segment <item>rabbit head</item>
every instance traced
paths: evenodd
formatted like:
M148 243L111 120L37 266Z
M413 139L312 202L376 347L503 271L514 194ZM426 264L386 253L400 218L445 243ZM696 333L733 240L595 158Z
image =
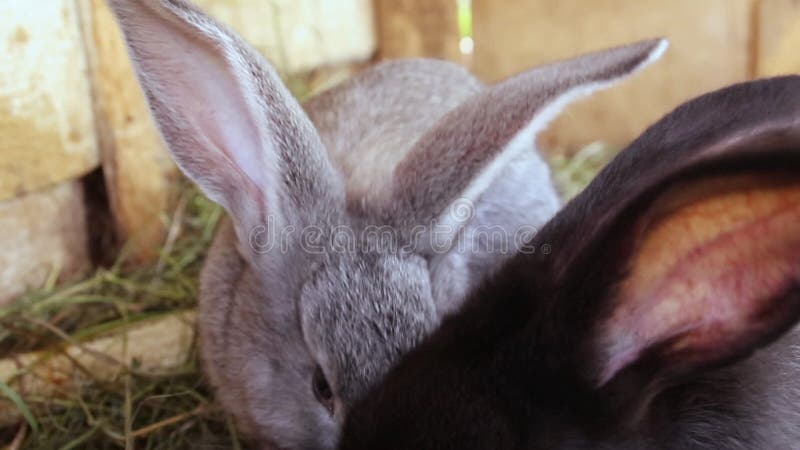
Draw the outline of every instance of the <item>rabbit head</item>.
M404 356L374 389L350 410L341 449L582 449L789 448L800 438L797 352L798 332L757 364L746 365L749 355L784 335L800 319L800 76L741 83L690 101L656 123L611 162L584 191L550 220L532 240L532 246L550 246L550 253L518 254L481 288L426 341ZM784 371L782 386L764 382L776 377Z
M488 88L453 64L424 60L383 64L309 101L303 110L281 82L275 71L242 40L184 0L112 0L145 94L171 154L184 173L229 213L210 251L202 277L199 324L203 365L220 402L245 432L265 448L333 448L349 407L403 355L434 329L442 317L457 309L469 286L483 278L498 261L520 250L521 242L511 242L505 252L492 251L479 227L492 222L511 230L518 224L542 224L559 206L546 166L533 148L536 134L570 101L618 81L658 57L666 43L651 40L535 69Z

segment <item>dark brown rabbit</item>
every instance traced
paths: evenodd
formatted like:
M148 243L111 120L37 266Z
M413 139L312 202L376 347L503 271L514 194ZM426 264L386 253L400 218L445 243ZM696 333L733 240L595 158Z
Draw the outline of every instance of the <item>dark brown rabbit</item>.
M689 101L654 125L604 169L590 185L541 229L530 245L549 246L551 252L515 256L492 280L476 290L459 313L445 320L437 332L410 353L349 414L340 449L372 449L787 449L800 447L800 329L795 327L800 316L800 77L793 76L742 83Z

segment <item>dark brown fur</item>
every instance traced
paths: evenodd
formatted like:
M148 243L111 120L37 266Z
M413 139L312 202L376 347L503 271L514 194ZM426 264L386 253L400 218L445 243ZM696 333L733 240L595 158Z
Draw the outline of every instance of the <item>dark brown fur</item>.
M411 353L352 411L345 428L341 449L510 449L791 448L800 436L799 407L773 407L782 399L797 398L797 385L770 386L774 371L797 372L795 357L782 342L756 356L759 366L745 359L757 348L775 340L796 322L800 313L800 269L789 282L789 287L774 304L779 313L765 315L739 348L719 348L717 353L682 365L668 360L657 346L605 386L597 388L590 349L598 320L606 316L618 282L624 276L629 255L637 243L637 220L663 192L707 177L740 174L781 174L797 181L800 177L800 77L785 77L737 85L690 101L653 126L603 170L588 188L548 223L535 239L535 246L550 245L551 254L517 255L494 279L476 291L463 311L447 320L435 334ZM790 426L768 428L765 418Z

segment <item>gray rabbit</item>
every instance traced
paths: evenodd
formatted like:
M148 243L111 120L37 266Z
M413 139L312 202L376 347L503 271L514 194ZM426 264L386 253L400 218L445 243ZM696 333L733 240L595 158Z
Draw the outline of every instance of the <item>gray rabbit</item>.
M442 318L458 310L467 293L504 261L520 251L526 239L560 207L548 169L534 148L536 134L569 102L626 77L660 55L666 43L653 40L531 70L498 85L486 87L457 65L429 59L384 63L308 101L302 109L269 65L237 36L183 0L111 0L111 4L122 26L141 84L172 156L187 176L230 214L210 250L201 282L200 315L201 352L205 370L222 406L236 417L238 425L263 448L335 448L346 411L403 355L434 330Z
M531 245L551 245L551 254L517 254L421 344L404 356L349 412L340 447L347 450L519 449L592 450L710 449L737 450L800 449L800 85L799 75L741 83L691 100L656 123L611 162L582 193L558 212L532 240Z

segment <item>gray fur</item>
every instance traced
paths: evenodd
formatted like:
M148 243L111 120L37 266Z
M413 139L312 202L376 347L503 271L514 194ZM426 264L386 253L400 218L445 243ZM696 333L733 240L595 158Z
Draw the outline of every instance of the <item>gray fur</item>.
M349 199L360 204L352 206L364 209L375 204L381 198L389 195L385 190L395 168L410 152L416 140L439 118L484 89L483 84L461 67L448 62L430 59L409 59L382 63L308 100L303 106L316 126L329 153L344 175Z
M540 111L564 96L565 90L538 87L554 77L574 75L584 84L616 82L642 65L632 54L620 61L612 51L588 57L589 68L573 62L532 71L524 78L486 88L458 65L430 60L398 61L379 65L308 101L303 111L279 80L273 69L241 40L184 0L111 0L122 26L142 85L171 153L185 173L231 214L216 236L202 275L199 325L204 368L222 406L234 415L240 427L263 448L334 448L345 411L406 352L432 331L444 315L458 308L468 289L519 248L515 244L499 252L481 245L480 228L496 224L510 234L523 224L536 227L554 214L559 205L547 167L534 148L535 134L547 121L530 129ZM446 245L436 251L411 239L409 230L416 223L430 237L433 224L441 217L452 222ZM313 396L312 375L320 365L336 397L332 414ZM453 127L463 134L457 142L481 141L481 164L465 164L470 146L450 145ZM468 197L471 209L468 217L450 220L460 196ZM420 193L415 199L424 217L409 209L402 195ZM307 243L303 230L314 226L321 238ZM382 238L364 233L373 229L390 231ZM264 237L277 246L261 248ZM480 107L490 107L492 114L482 114ZM336 238L337 229L350 233ZM516 145L508 144L524 131ZM291 226L296 232L282 235Z
M800 410L797 406L800 402L800 389L797 382L800 377L800 329L796 328L780 340L757 352L750 358L736 365L700 379L695 387L694 396L686 396L681 411L682 420L678 423L672 448L717 449L741 450L779 448L795 448L800 440Z
M642 450L655 448L668 449L713 450L792 449L800 442L800 408L800 390L797 383L800 373L800 328L796 328L783 337L742 362L695 379L687 388L667 400L674 402L669 419L673 422L617 442L603 444L582 439L575 441L573 448L594 448L600 450Z

